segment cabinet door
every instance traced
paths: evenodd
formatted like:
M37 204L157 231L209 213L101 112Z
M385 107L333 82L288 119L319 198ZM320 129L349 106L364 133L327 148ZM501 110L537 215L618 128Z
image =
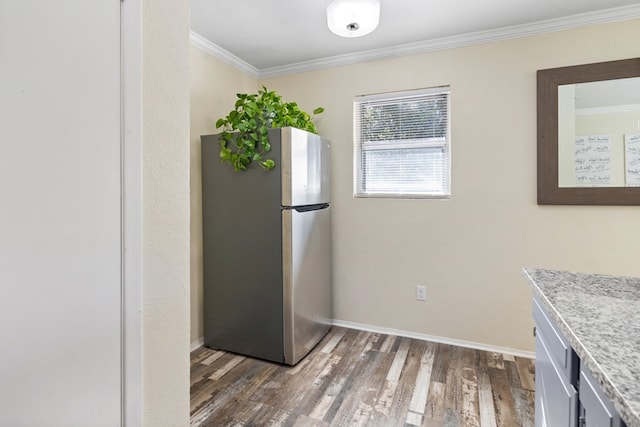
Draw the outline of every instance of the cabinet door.
M580 383L579 388L581 412L583 422L581 427L623 427L624 425L612 403L604 394L599 385L595 380L589 370L585 367L581 367L580 374Z
M536 339L536 403L535 412L536 427L551 426L556 427L575 427L577 423L578 402L576 390L563 373L555 364L552 358L548 347L542 334L538 333Z

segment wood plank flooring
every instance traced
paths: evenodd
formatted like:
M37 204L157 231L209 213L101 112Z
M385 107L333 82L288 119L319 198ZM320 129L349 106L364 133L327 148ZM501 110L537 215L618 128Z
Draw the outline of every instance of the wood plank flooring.
M309 355L294 368L203 347L191 353L191 426L338 426L431 426L532 427L534 415L534 360L394 336L334 327Z

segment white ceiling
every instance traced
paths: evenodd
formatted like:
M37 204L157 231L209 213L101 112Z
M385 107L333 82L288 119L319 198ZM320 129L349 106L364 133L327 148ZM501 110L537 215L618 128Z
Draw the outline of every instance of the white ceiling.
M330 32L326 24L326 6L330 0L191 0L191 31L260 71L381 49L391 52L406 45L501 30L521 28L542 23L547 30L563 28L562 22L586 23L594 23L640 16L640 0L381 0L381 14L379 27L371 34L358 38L341 38Z

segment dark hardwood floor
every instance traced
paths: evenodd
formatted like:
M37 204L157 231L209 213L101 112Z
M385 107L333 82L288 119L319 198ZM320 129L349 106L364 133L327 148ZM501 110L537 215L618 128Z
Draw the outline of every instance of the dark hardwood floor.
M309 355L294 368L203 347L191 353L191 426L199 426L482 426L533 427L534 401L534 360L394 336L334 327Z

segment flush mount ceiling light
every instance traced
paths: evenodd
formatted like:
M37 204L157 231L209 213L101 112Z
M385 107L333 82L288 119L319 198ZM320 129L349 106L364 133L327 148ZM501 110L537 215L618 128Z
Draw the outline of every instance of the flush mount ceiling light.
M371 33L377 26L379 21L380 5L379 0L332 0L327 7L327 21L329 29L338 36L347 37L359 37Z

